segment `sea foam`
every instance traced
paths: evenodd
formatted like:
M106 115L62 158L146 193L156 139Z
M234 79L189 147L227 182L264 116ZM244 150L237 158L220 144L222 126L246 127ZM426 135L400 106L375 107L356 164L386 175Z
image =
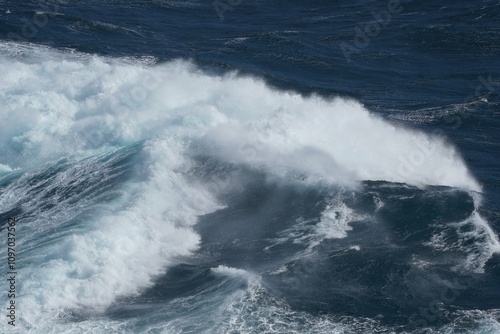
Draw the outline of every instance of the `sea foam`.
M109 59L95 56L61 53L48 49L10 44L8 49L0 47L0 70L4 75L0 88L0 99L5 110L0 116L0 163L15 167L24 167L82 150L109 145L119 145L153 137L168 129L188 141L199 144L204 153L218 156L223 159L258 167L278 175L302 174L328 182L353 185L362 180L384 180L421 186L428 185L443 185L480 191L481 187L470 173L455 147L439 134L429 134L396 126L371 113L358 102L339 98L328 100L315 96L307 98L292 92L279 92L270 88L260 79L239 76L233 73L220 77L203 74L192 64L181 60L152 65L146 61L126 59ZM12 56L12 49L17 49L24 57Z

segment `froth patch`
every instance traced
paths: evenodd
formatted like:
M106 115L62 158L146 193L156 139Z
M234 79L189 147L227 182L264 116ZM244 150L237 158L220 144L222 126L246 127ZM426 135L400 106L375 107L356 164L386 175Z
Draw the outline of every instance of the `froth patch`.
M7 165L0 164L0 173L4 173L11 172L12 170L12 168Z
M211 271L215 274L224 276L235 277L241 277L248 278L252 277L252 274L245 270L237 268L230 267L223 265L219 265L218 267L212 268L211 267Z
M442 227L440 231L435 233L428 242L424 243L424 245L431 247L437 251L444 252L451 252L458 251L465 255L461 262L454 266L454 270L469 272L483 273L485 264L491 257L494 253L500 253L500 243L495 233L483 218L475 211L465 220Z
M310 253L325 240L330 239L336 239L345 238L350 230L352 230L351 223L356 221L369 219L369 218L357 212L344 203L344 194L341 192L328 200L328 204L319 218L307 219L299 218L293 226L278 233L278 238L274 239L272 246L268 246L263 250L268 251L274 246L287 243L301 244L307 247L300 255L306 255ZM348 248L351 250L360 250L359 246L355 245Z

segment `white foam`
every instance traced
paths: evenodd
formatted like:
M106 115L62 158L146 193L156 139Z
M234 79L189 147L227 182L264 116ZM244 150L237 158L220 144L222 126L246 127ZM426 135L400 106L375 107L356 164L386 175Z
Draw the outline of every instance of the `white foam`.
M480 190L455 148L438 135L431 135L397 127L372 114L357 102L341 99L327 100L317 97L306 98L294 93L273 91L258 79L233 75L214 77L199 73L190 63L179 61L149 67L146 61L114 60L75 54L61 54L47 49L22 46L10 43L8 47L0 47L0 71L4 74L0 88L0 99L4 110L0 118L2 159L13 161L19 166L67 154L76 150L119 142L123 143L150 137L161 129L178 125L199 128L198 136L206 153L215 154L225 159L263 167L275 174L303 173L310 178L350 185L360 180L385 180L421 186L429 184L444 185Z
M7 165L1 164L0 165L0 173L2 173L11 172L12 170L12 168Z
M338 238L342 238L346 237L348 231L352 230L352 228L349 224L355 219L360 218L349 207L338 198L336 198L333 203L328 205L326 209L322 214L320 222L317 225L315 229L317 234L322 236L327 239Z
M289 228L279 232L278 238L271 240L274 243L263 250L268 251L274 246L288 242L305 245L308 247L303 251L299 252L297 256L309 255L315 247L319 245L326 239L333 239L346 238L348 231L352 230L351 223L358 220L363 220L369 218L355 212L344 203L344 195L341 191L337 195L330 199L328 205L322 213L319 221L312 219L305 220L300 218ZM360 251L360 246L354 245L347 249Z
M238 79L234 87L242 86L255 94L254 101L243 114L245 118L233 119L228 123L224 123L209 131L203 140L206 144L204 149L225 159L264 166L273 173L284 174L291 170L302 172L310 177L317 176L324 180L339 184L351 185L358 180L385 180L410 184L420 186L428 184L453 186L476 190L480 190L479 185L470 175L458 153L443 138L396 127L371 114L357 102L339 99L327 101L317 97L306 99L290 93L278 93L262 88L260 83L250 79ZM232 93L232 86L224 100L230 100L234 94L234 107L239 111L244 108L245 98ZM256 120L247 118L255 113Z
M259 281L249 283L245 290L236 291L227 298L226 304L222 305L222 309L219 313L219 320L206 333L253 333L257 332L270 333L344 333L358 332L389 331L389 329L380 325L377 321L365 318L357 318L345 316L341 319L335 319L330 316L316 316L303 312L293 310L283 302L271 296Z
M237 268L230 267L223 265L219 265L219 266L215 268L211 268L211 271L214 273L227 276L243 276L245 277L250 275L250 273L245 270Z
M463 221L443 226L436 227L445 229L434 234L429 241L423 244L439 251L443 252L454 251L459 251L465 254L465 259L454 267L455 270L466 271L470 271L480 273L484 273L484 266L493 254L500 253L500 243L497 236L485 220L481 217L476 210L468 218ZM450 235L450 227L456 235ZM450 242L450 239L455 241Z
M474 329L468 330L468 333L475 334L492 334L500 332L500 318L498 309L493 309L489 310L460 310L456 312L458 316L456 318L451 324L444 326L440 328L439 333L452 333L456 332L457 328L463 328L465 324L470 325L475 324Z

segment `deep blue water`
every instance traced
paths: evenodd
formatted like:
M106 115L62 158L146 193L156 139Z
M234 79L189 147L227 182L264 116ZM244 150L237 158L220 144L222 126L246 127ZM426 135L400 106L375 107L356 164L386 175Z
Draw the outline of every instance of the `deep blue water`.
M500 333L500 31L500 1L318 1L114 1L0 1L0 224L6 228L9 217L16 217L16 328L2 315L2 332L67 333ZM7 231L3 227L1 240L3 272L7 272ZM2 278L1 295L4 310L10 301L6 280Z

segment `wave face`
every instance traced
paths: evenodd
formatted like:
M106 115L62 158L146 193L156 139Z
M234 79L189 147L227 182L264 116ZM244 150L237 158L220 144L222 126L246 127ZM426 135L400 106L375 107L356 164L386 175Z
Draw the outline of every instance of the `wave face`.
M272 89L258 78L231 73L223 76L209 75L188 61L178 60L159 64L154 59L110 58L25 44L1 43L0 48L0 102L0 216L4 225L10 215L18 217L19 291L19 326L32 333L90 332L102 333L145 332L241 332L314 333L418 330L424 322L445 330L461 319L475 325L499 330L496 311L481 311L478 295L493 287L498 267L499 240L480 211L481 184L472 176L456 148L440 133L427 133L388 122L353 99L328 99ZM498 308L498 290L489 303ZM6 283L2 281L2 300L6 300Z

